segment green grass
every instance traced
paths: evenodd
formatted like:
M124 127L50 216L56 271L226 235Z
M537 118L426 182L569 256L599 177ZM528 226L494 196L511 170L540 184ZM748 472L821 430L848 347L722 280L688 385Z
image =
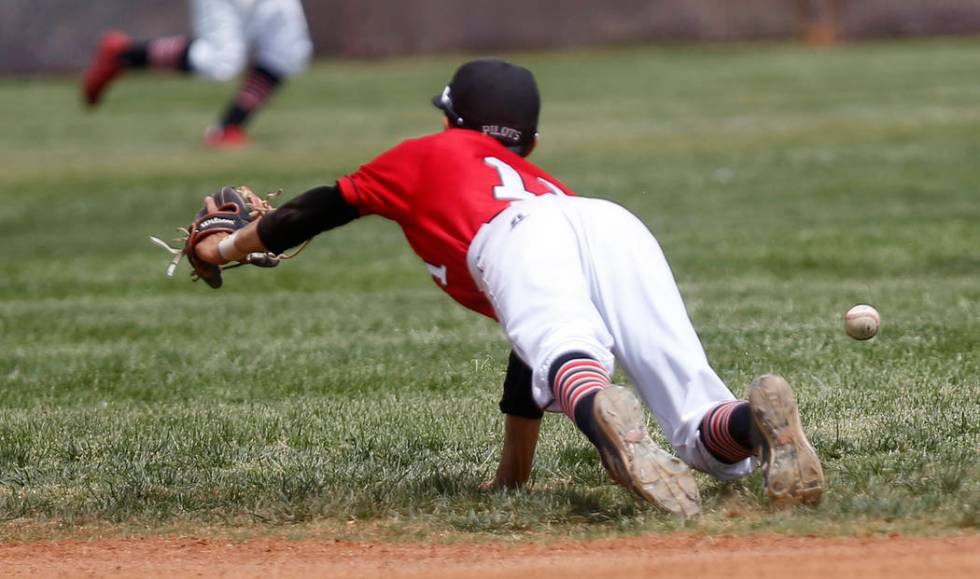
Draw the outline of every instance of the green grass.
M462 58L438 57L376 62L322 62L284 91L254 125L255 147L243 152L215 153L196 144L233 87L148 76L125 78L93 115L80 110L73 78L0 79L0 514L8 538L31 528L222 526L268 529L321 526L350 534L351 520L396 537L587 535L677 529L678 524L611 485L585 439L557 415L546 418L531 491L481 494L476 485L493 475L503 421L496 407L508 349L496 325L455 305L433 285L395 225L372 217L321 237L299 258L275 270L230 271L220 292L187 281L185 265L175 280L163 277L166 256L146 240L188 220L204 195L229 182L295 194L343 175L400 139L438 129L439 117L427 104ZM980 479L980 89L975 72L980 40L868 44L818 51L790 45L646 48L514 57L536 71L545 101L536 161L581 194L615 199L645 219L664 246L711 361L738 395L756 374L780 371L795 385L811 439L823 458L830 487L820 508L781 513L767 511L759 474L727 485L700 477L706 513L685 528L710 532L948 532L979 527ZM842 312L859 301L875 304L884 316L880 337L861 344L845 337Z

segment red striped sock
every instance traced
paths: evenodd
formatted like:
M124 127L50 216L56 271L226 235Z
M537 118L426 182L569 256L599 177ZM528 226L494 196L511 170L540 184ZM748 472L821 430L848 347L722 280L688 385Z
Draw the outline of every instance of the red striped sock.
M236 98L236 105L247 111L250 111L262 105L269 97L276 87L276 83L266 75L257 72L253 69L246 78Z
M283 80L274 73L259 65L254 65L249 70L244 79L240 89L229 105L220 122L221 126L235 125L240 127L245 125L254 112L260 109L272 95Z
M724 463L733 464L753 455L754 449L739 442L733 434L732 424L734 415L745 411L748 407L748 402L736 400L720 404L709 411L702 420L700 427L700 437L707 450L716 458Z
M610 379L606 370L598 361L588 358L573 358L562 363L555 374L554 382L552 387L554 395L564 413L577 423L575 416L575 406L585 397L610 386Z
M183 36L172 36L154 39L147 43L147 62L150 68L176 70L181 69L184 65L184 60L189 40Z

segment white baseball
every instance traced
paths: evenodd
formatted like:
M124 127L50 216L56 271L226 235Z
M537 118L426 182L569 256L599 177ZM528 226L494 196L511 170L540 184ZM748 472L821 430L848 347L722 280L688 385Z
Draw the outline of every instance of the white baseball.
M852 338L858 340L866 340L875 336L879 330L880 324L880 314L874 307L864 304L854 306L847 311L844 317L846 333Z

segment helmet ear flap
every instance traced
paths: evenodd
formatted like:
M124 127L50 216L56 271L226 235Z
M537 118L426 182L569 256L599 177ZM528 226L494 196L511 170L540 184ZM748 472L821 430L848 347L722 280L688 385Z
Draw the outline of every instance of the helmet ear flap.
M435 106L444 112L451 123L458 127L463 127L465 123L464 119L454 110L452 100L450 95L451 91L451 87L447 85L440 95L435 96L432 101Z

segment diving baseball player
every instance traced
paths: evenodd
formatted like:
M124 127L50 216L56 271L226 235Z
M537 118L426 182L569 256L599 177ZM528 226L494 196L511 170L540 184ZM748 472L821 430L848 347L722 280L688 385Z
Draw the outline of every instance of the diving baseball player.
M208 128L204 137L204 144L218 148L240 147L248 144L246 124L288 77L298 74L306 68L312 52L312 46L304 13L300 0L192 0L190 5L194 32L191 38L177 36L157 38L143 43L135 42L122 32L112 31L105 34L83 78L83 98L90 107L98 106L110 84L126 70L145 69L181 71L217 81L230 81L248 67L241 86L218 123Z
M526 160L535 147L540 103L536 83L530 71L501 60L484 59L463 64L434 103L445 115L443 132L404 141L331 186L317 187L247 224L234 204L221 206L208 196L187 249L197 260L216 265L245 260L254 252L280 253L324 231L374 213L397 222L437 284L461 305L498 320L513 348L502 409L509 414L505 428L505 446L495 485L516 486L528 481L542 410L562 411L595 446L612 478L644 499L676 515L691 516L699 512L699 494L689 466L725 480L748 475L760 450L769 497L778 505L818 503L824 486L820 461L804 434L793 395L785 379L769 374L752 382L749 401L737 400L708 363L660 247L646 227L627 210L609 201L575 196L562 182ZM609 383L616 362L622 365L680 459L659 448L647 434L640 404L628 389Z

